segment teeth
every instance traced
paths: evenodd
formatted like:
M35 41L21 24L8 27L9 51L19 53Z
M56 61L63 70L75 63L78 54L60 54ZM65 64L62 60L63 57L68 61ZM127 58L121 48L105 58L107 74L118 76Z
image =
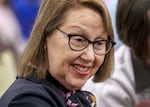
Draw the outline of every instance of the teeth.
M77 69L82 72L85 72L89 69L87 67L83 67L75 65L74 67Z

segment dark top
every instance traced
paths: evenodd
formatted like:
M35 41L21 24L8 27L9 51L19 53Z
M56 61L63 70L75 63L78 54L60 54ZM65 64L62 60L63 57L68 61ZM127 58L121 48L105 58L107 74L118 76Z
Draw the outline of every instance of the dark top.
M91 94L87 93L89 92L77 90L76 92L71 92L62 87L60 84L49 75L45 78L47 79L39 80L37 80L32 77L28 78L24 78L18 77L17 78L15 81L4 94L1 98L0 101L0 107L94 107L95 106L91 106L91 99L86 100L87 96L90 98L92 97L89 97L93 94L89 93ZM65 95L66 94L67 96L69 92L70 94L71 95L66 98ZM77 106L72 106L75 105ZM68 102L68 106L67 105ZM76 102L73 102L74 101Z
M132 53L131 56L132 54L132 58L133 68L135 72L134 71L136 85L135 88L136 88L136 92L138 93L142 91L150 86L150 66L145 64L146 63L144 63Z

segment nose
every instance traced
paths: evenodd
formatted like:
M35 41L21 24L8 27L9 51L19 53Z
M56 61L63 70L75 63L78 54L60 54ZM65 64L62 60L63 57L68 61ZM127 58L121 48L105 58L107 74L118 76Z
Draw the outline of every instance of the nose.
M84 49L82 54L81 57L83 59L89 61L94 61L95 59L95 54L93 48L93 47L94 46L90 45L85 49Z

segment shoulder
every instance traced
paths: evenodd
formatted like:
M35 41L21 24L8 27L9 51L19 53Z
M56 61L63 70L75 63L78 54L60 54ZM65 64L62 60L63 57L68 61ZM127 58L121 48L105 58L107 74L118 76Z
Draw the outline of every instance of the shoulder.
M128 60L130 60L131 55L130 54L130 48L128 46L124 45L123 44L120 48L119 46L119 49L115 51L115 63L117 64L121 64Z
M48 100L48 101L42 97L38 95L32 94L34 95L30 94L21 94L16 96L8 103L8 106L10 107L42 107L40 106L47 107L57 107L53 101L52 100ZM3 106L6 107L7 107L7 106Z
M63 105L63 97L58 93L56 89L52 88L50 87L52 86L46 86L48 85L44 83L40 83L28 80L28 79L19 78L14 82L4 94L0 100L0 106L4 104L5 106L2 107L7 107L7 105L21 105L21 106L22 107L26 107L24 106L23 106L25 102L26 106L37 107L40 107L44 105L45 105L44 107L56 107L60 104ZM9 106L12 107L18 107L16 106ZM45 106L47 105L49 105L49 106ZM43 105L41 105L42 103ZM61 103L58 103L59 102ZM51 106L52 105L54 106Z
M96 100L98 106L107 107L128 107L129 105L131 106L133 102L131 101L133 101L131 95L133 91L130 90L133 90L133 87L127 86L126 81L122 80L121 81L121 77L117 78L112 77L110 78L104 82L100 83L93 83L91 80L87 82L85 86L83 87L84 89L89 91L93 93L96 97L97 102Z
M98 106L107 107L125 107L120 104L127 103L127 100L126 99L130 98L129 97L127 93L122 89L120 83L115 80L111 79L109 79L107 80L105 82L99 83L95 83L91 81L93 80L88 81L83 88L85 90L87 90L93 93L96 97L96 101Z
M130 48L125 45L122 45L115 54L115 63L114 70L110 78L99 86L104 90L104 93L108 93L109 92L113 94L114 92L116 96L118 94L120 94L126 96L126 97L133 93L135 93L134 84L135 86L134 74L131 58Z
M122 45L115 53L115 62L114 71L111 77L110 76L110 81L114 81L121 85L124 85L124 87L129 87L134 85L135 84L134 80L135 82L134 77L134 72L131 57L131 52L129 47L125 45Z

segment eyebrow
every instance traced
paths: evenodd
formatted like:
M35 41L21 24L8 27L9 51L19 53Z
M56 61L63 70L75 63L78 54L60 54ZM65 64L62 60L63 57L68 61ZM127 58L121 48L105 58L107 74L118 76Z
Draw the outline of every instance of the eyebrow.
M88 37L87 31L81 27L76 25L72 26L70 26L69 29L76 29L76 31L78 31L81 35L82 36L87 35ZM97 36L100 37L103 39L107 39L108 35L109 34L105 31L101 32L99 32L101 33ZM69 34L68 31L67 33ZM105 36L105 34L106 34L106 35Z

